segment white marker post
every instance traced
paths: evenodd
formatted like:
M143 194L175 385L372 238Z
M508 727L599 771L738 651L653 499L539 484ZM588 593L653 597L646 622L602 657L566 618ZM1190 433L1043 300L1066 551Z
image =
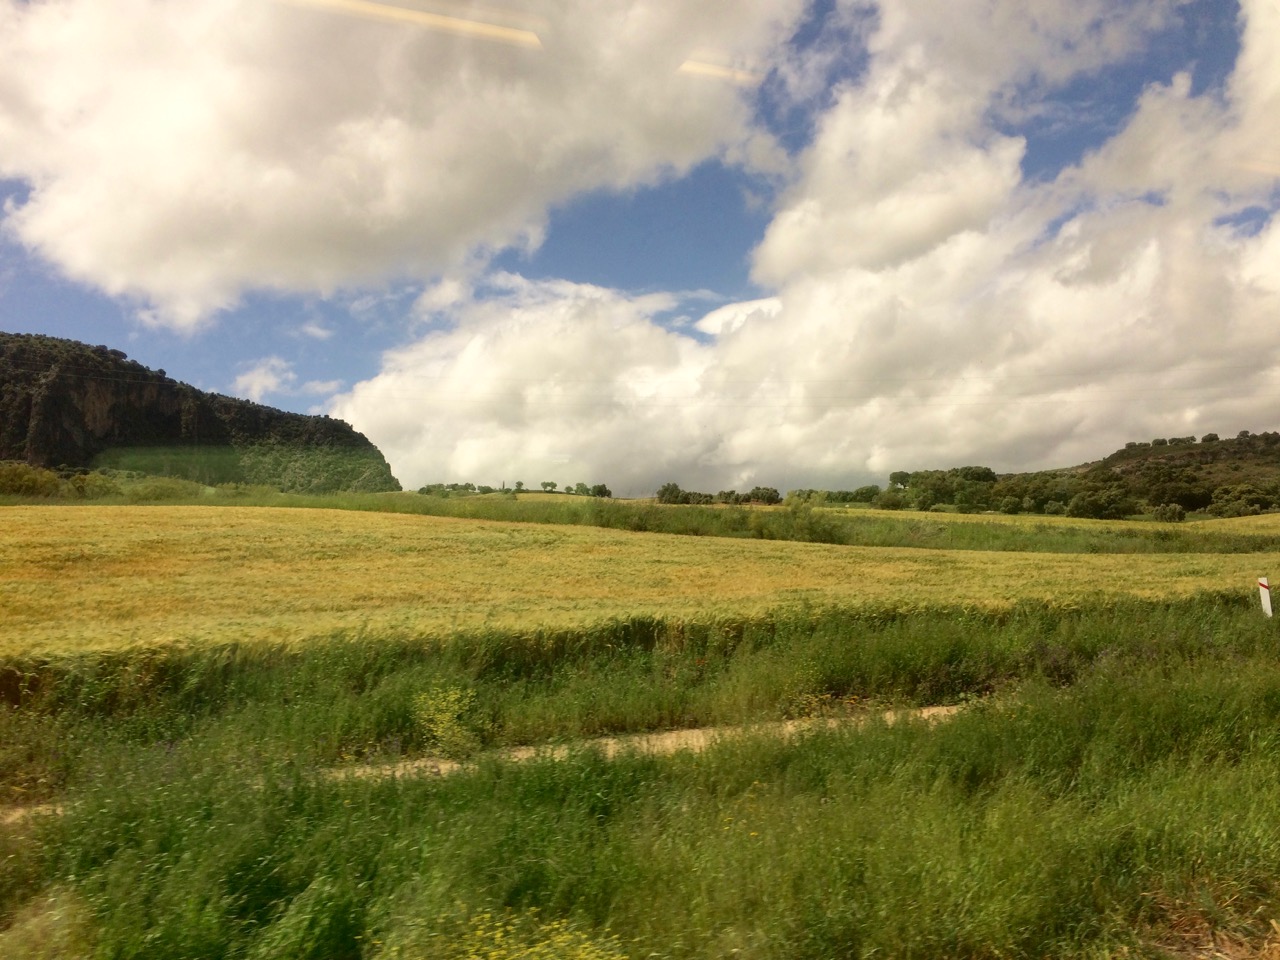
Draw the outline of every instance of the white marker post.
M1273 614L1269 584L1267 577L1259 577L1258 582L1261 602L1264 613L1269 619Z

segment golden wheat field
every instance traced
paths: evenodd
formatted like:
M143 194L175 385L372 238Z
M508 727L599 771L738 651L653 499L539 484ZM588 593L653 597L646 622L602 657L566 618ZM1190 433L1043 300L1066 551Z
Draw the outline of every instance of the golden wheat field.
M4 509L5 535L0 544L0 653L49 652L183 641L268 640L294 642L344 629L429 633L484 627L570 626L633 613L676 617L751 613L792 603L968 603L998 607L1026 597L1057 601L1095 594L1183 595L1203 589L1245 589L1276 560L1275 555L1059 555L835 546L788 542L699 538L597 529L315 509L177 506L18 507Z

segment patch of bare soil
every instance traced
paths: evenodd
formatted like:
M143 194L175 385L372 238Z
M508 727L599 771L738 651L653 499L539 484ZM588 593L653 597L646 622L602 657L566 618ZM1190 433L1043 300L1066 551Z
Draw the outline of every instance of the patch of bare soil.
M855 717L802 719L749 725L693 728L611 737L591 738L563 744L511 747L487 755L514 762L537 758L562 759L581 749L596 749L609 758L624 753L668 755L683 751L701 752L713 744L737 737L749 735L787 738L811 731L864 725L877 716L890 724L912 719L940 722L964 708L960 704L907 709L887 710L880 714L867 714ZM466 762L436 757L422 757L389 764L374 764L333 768L328 774L337 779L354 779L420 776L447 776L467 766Z
M59 815L62 811L60 805L48 803L42 804L19 805L0 807L0 826L14 826L36 817L46 815Z

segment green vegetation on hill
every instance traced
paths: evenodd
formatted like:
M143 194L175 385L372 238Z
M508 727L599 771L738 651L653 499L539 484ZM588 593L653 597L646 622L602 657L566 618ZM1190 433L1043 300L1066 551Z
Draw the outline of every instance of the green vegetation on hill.
M264 484L290 491L321 493L339 490L392 491L400 488L379 450L342 420L289 413L240 399L204 392L169 379L163 370L152 371L117 350L51 337L0 333L0 459L68 472L97 467L176 477L206 484L233 483Z
M792 490L791 494L820 499L827 503L868 503L884 509L955 510L964 513L996 511L1008 514L1028 513L1098 519L1123 519L1142 513L1163 521L1178 521L1196 510L1218 517L1250 516L1280 506L1280 432L1254 434L1243 430L1237 437L1225 440L1208 433L1198 442L1194 436L1135 442L1101 460L1071 468L998 475L989 467L971 466L890 473L888 487L869 486L853 491Z

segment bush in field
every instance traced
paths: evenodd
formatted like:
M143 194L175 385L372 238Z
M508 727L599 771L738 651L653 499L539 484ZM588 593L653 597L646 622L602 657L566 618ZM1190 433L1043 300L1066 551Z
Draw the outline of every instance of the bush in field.
M468 756L480 746L479 736L465 718L475 703L475 692L455 687L435 687L416 696L413 700L413 715L421 734L429 747L446 757L459 758Z
M1180 504L1172 503L1167 503L1156 507L1152 512L1153 517L1156 521L1163 522L1181 522L1185 520L1186 514L1185 509Z
M28 497L47 498L59 496L61 483L57 475L51 471L26 464L22 462L0 462L0 494Z
M93 500L117 496L121 494L121 487L112 477L96 471L88 473L74 475L67 480L64 489L64 494L78 499Z

